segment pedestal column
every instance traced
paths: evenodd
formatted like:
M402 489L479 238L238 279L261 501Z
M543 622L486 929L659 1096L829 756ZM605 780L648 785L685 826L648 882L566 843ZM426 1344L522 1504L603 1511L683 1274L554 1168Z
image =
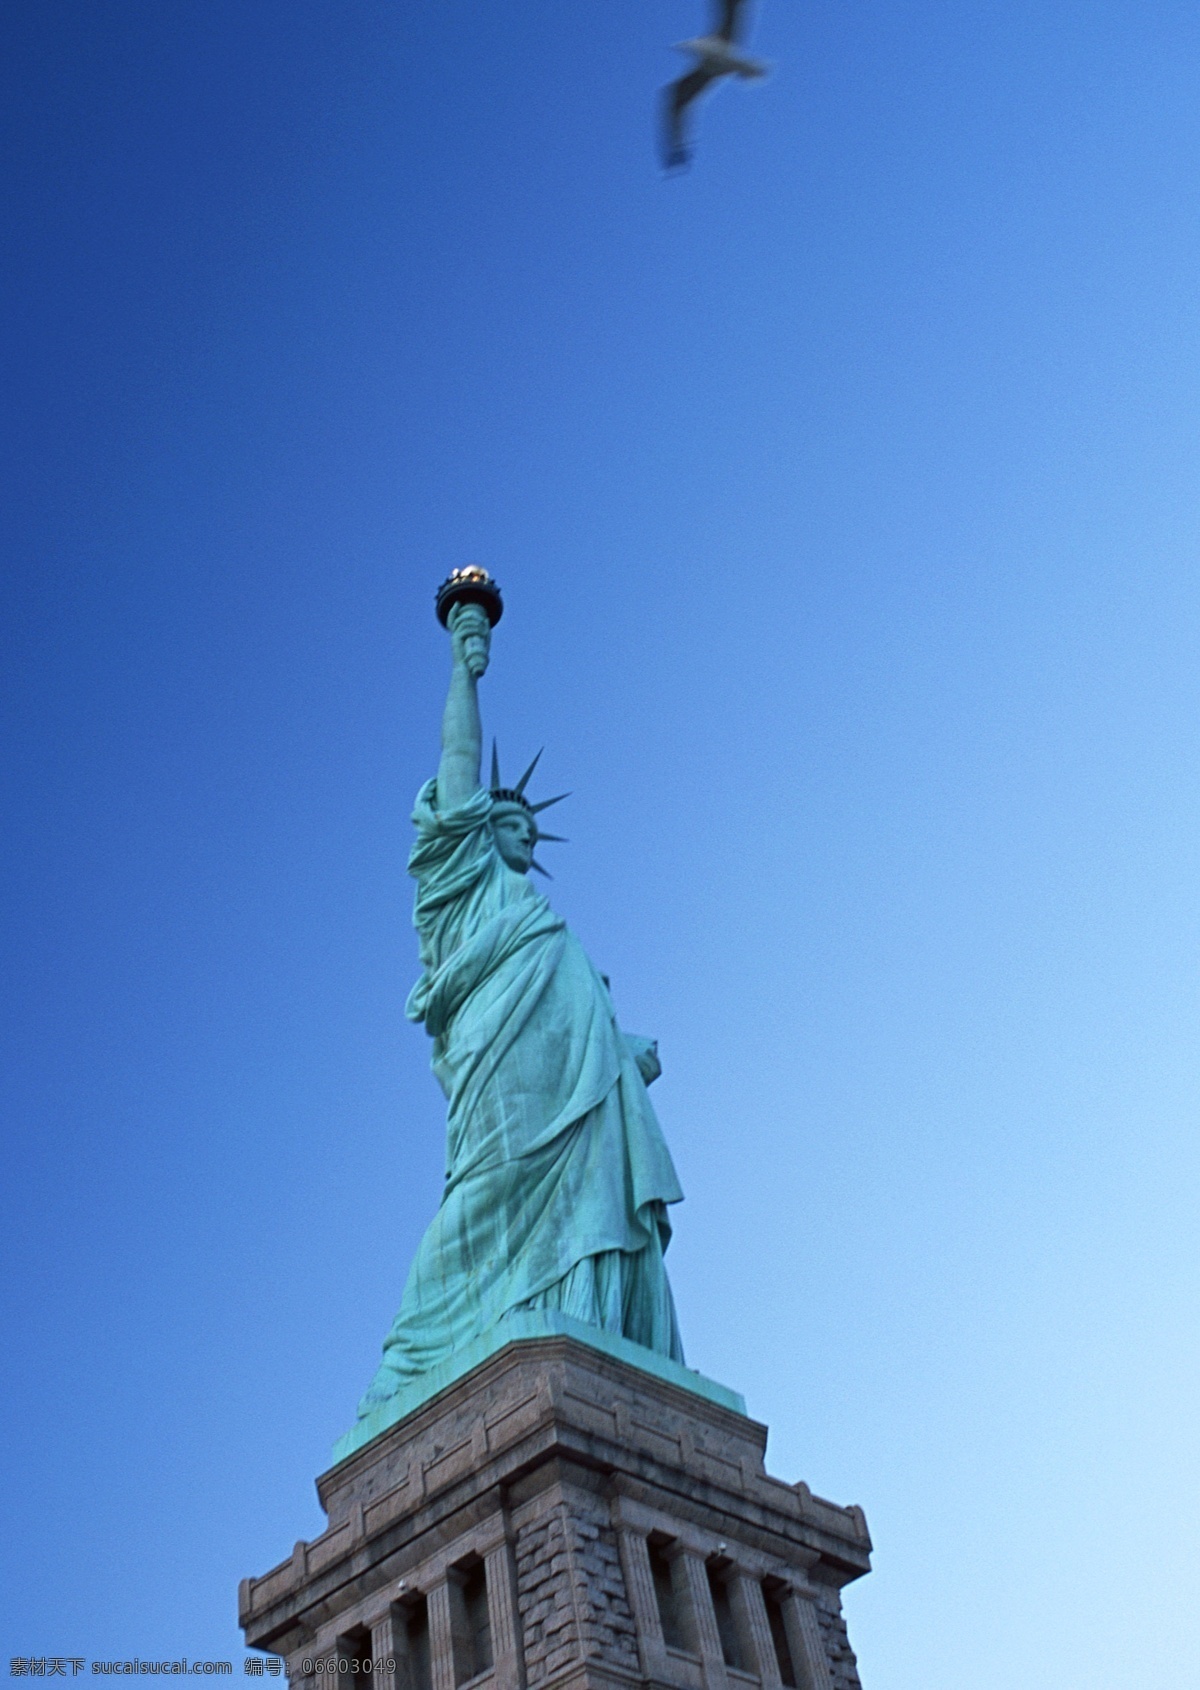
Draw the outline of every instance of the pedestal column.
M623 1525L619 1530L619 1546L627 1593L636 1628L642 1668L645 1677L661 1681L667 1678L666 1647L655 1593L647 1540L644 1535Z
M789 1648L800 1679L801 1690L836 1690L814 1605L811 1600L793 1591L783 1600L782 1609Z
M680 1579L685 1598L685 1609L692 1632L693 1647L700 1656L706 1690L728 1690L728 1677L705 1562L699 1555L684 1548L675 1557L675 1568Z
M499 1690L524 1690L525 1680L524 1665L519 1636L515 1571L511 1546L506 1538L486 1552L484 1560L496 1684Z
M449 1579L445 1574L429 1591L427 1596L432 1690L456 1690L457 1679L455 1670L452 1601Z
M389 1606L370 1627L372 1667L371 1683L378 1690L404 1690L401 1675L401 1651L406 1641L393 1606ZM385 1664L390 1660L396 1664L389 1670Z
M758 1675L764 1690L780 1690L782 1680L760 1581L739 1570L731 1580L731 1599L741 1632L745 1638L750 1652L749 1668Z

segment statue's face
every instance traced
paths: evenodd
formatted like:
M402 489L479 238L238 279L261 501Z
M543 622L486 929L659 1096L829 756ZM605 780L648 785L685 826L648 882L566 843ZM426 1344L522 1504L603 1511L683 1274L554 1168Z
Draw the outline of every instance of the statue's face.
M524 809L514 804L499 806L493 810L492 825L498 851L505 863L519 873L527 873L532 862L536 833L536 823Z

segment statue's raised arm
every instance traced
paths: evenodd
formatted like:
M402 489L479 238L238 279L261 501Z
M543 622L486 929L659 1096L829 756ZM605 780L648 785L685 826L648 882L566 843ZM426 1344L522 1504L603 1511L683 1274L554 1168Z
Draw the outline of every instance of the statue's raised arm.
M477 687L489 664L491 625L485 612L479 604L461 603L452 606L448 620L452 649L452 674L442 722L442 748L437 779L438 806L443 812L456 807L474 794L481 784L482 733Z

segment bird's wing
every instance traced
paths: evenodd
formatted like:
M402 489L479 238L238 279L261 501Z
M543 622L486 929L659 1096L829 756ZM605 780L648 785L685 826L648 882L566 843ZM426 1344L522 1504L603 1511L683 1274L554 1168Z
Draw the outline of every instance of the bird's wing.
M746 0L715 0L715 19L712 33L732 45L738 38Z
M702 67L698 67L667 86L663 91L663 144L664 164L668 169L688 163L691 151L688 141L687 109L713 79L713 74Z

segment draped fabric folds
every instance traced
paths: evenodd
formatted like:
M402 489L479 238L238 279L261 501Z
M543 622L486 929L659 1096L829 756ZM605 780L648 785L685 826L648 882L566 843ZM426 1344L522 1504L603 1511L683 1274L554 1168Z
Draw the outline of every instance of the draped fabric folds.
M469 1340L520 1309L557 1309L682 1361L683 1354L662 1256L671 1233L665 1207L683 1194L632 1051L616 1022L609 993L578 941L535 886L504 863L493 842L490 793L481 789L460 806L440 814L433 780L420 790L414 817L418 835L408 865L417 882L415 913L423 972L406 1009L433 1037L433 1068L448 1099L447 1172L442 1202L419 1248L384 1348L383 1362L358 1411L362 1416Z

